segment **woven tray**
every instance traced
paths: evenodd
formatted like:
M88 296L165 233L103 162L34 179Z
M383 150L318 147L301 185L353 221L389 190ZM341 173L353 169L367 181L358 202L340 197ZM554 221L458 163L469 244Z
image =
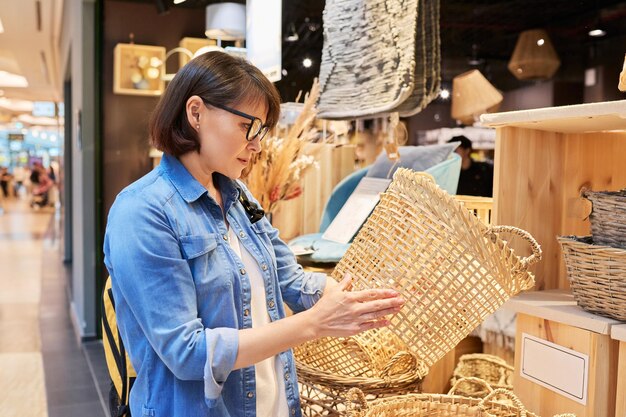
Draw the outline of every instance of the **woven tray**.
M358 387L371 398L414 392L418 392L422 379L428 373L428 368L412 354L401 340L387 329L375 329L347 338L323 338L303 344L294 349L298 377L300 384L300 394L303 413L306 416L338 416L345 415L346 392L353 387Z
M399 169L387 191L381 195L381 201L370 216L331 275L339 280L349 271L354 278L353 287L357 290L389 286L400 292L406 301L404 308L392 318L389 328L420 358L429 366L435 363L455 346L489 315L515 293L533 287L534 279L527 267L541 258L540 246L528 233L514 227L502 226L488 227L452 197L443 191L430 179L408 169ZM529 258L520 259L499 236L504 231L520 236L530 244L533 253Z
M368 402L361 391L355 388L350 390L347 395L348 416L353 417L527 417L539 417L528 411L518 398L510 391L502 389L492 390L489 395L482 399L472 398L449 394L409 394L378 399ZM561 414L557 417L575 417L575 414ZM509 404L494 399L504 397Z
M557 238L561 245L572 292L574 297L582 308L588 311L620 320L626 321L626 249L615 248L593 244L594 240L590 237L562 236Z
M491 388L501 388L511 390L513 389L513 380L514 368L508 364L503 359L493 355L483 354L467 354L461 356L451 379L451 385L456 388L455 393L459 395L482 398L489 394ZM478 379L476 380L467 378L472 377ZM463 379L463 383L458 383Z
M592 202L592 210L590 218L593 240L595 244L626 249L626 189L618 191L607 191L595 192L587 190L582 191L583 196Z

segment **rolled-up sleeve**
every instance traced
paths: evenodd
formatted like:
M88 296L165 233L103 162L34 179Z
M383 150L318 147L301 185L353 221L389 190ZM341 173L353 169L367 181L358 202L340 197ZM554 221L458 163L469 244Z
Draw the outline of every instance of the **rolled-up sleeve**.
M105 263L112 277L112 286L116 300L123 298L121 307L117 308L118 322L122 335L126 336L131 358L145 351L146 341L177 379L204 381L207 400L213 400L219 397L223 383L233 369L238 349L238 329L222 328L206 329L198 315L197 297L192 273L187 262L183 257L176 234L170 224L164 206L138 195L127 193L118 197L110 212L105 239Z

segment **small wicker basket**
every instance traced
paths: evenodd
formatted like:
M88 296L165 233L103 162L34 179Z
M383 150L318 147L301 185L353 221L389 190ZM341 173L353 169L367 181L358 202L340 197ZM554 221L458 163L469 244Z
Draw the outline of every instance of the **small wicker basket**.
M511 391L503 389L492 390L484 399L471 398L450 394L408 394L399 396L387 397L368 402L360 389L356 388L350 390L347 395L348 416L353 417L528 417L539 417L528 411L518 398ZM508 404L500 401L495 401L496 397L506 397ZM557 417L575 417L575 414L561 414Z
M414 392L419 392L421 382L429 369L411 353L403 342L387 329L375 329L347 338L323 338L303 344L294 349L299 382L302 408L304 416L338 416L345 415L346 392L353 387L358 387L371 398Z
M499 388L513 390L513 382L514 368L508 364L501 358L493 355L483 354L467 354L461 356L453 374L451 381L451 385L456 387L455 394L460 395L482 398L489 394L491 388L497 389ZM468 378L468 377L478 378L478 381ZM487 388L482 381L487 382L488 386Z
M624 321L626 321L626 249L622 249L605 246L595 245L591 237L562 236L557 238L561 246L573 295L579 306L590 312Z
M606 191L596 192L585 190L581 194L592 202L592 210L590 218L593 240L595 244L626 249L626 188L619 191Z
M348 272L353 276L353 288L357 290L384 287L390 287L400 292L406 302L404 308L392 318L389 328L428 366L432 366L509 298L520 291L530 289L534 284L534 279L527 267L541 258L541 250L536 241L525 231L509 226L487 226L453 197L442 190L430 179L413 171L401 168L394 175L393 181L331 275L338 281ZM501 237L500 233L512 233L527 241L533 254L527 258L518 257Z

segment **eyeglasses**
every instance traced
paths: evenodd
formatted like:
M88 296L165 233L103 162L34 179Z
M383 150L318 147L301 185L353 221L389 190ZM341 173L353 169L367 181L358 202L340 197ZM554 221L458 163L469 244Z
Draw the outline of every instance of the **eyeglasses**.
M236 115L243 117L251 121L246 134L246 141L252 141L258 137L260 141L264 138L268 131L270 126L262 124L264 123L258 118L239 111L235 109L223 105L210 103L205 101L205 103L224 110Z

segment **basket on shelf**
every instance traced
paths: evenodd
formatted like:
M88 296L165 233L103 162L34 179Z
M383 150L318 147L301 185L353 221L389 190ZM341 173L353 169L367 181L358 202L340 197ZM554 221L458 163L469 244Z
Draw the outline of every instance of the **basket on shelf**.
M518 398L511 391L503 389L492 390L484 399L466 397L454 394L408 394L378 399L369 402L358 388L350 390L347 395L348 401L346 405L349 417L483 417L539 417L528 411ZM576 417L572 414L561 414L557 417ZM506 397L506 403L500 400L496 401L496 397Z
M418 392L422 380L429 369L411 353L403 342L386 329L375 329L347 338L323 338L303 344L294 349L299 382L302 408L304 416L338 416L345 415L346 392L353 387L357 387L374 399L383 395L395 395L410 392Z
M595 245L595 240L588 236L584 237L570 236L561 236L558 240L562 248L567 270L567 274L574 297L582 308L590 312L624 321L626 321L626 249L615 248L606 246Z
M466 379L457 386L455 393L461 395L472 397L483 397L489 394L490 390L486 388L484 383L478 382L467 378L471 377L477 378L488 383L491 388L513 389L513 380L514 368L508 364L504 359L493 355L483 354L467 354L461 356L453 374L451 381L452 386L463 379Z
M490 314L512 296L535 285L533 276L527 267L540 259L541 251L536 241L525 231L509 226L487 226L453 197L443 191L430 179L408 169L399 169L394 175L393 181L333 272L333 278L340 279L348 271L353 277L353 288L357 290L389 286L400 292L405 300L404 308L391 319L390 328L427 366L431 366L451 350ZM511 233L523 238L530 244L532 255L526 258L519 258L501 237L500 233Z
M626 188L619 191L604 191L596 192L588 190L583 190L582 195L592 202L592 210L590 218L593 240L595 244L626 249Z

